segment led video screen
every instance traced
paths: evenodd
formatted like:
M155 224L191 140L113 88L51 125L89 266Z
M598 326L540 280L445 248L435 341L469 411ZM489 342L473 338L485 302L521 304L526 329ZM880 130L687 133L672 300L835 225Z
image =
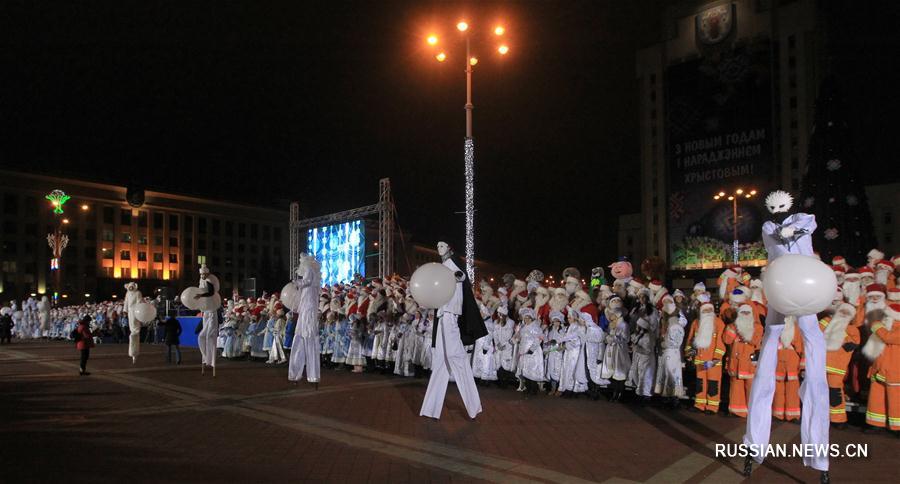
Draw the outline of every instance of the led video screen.
M315 228L308 230L307 253L313 255L321 263L322 280L323 284L345 283L351 281L356 272L365 277L365 240L364 227L361 219L350 222Z

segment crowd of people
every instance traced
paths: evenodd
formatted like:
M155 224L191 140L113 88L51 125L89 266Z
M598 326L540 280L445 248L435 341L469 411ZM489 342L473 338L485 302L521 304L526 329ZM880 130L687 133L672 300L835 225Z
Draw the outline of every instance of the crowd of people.
M10 320L10 335L20 340L33 339L71 340L73 331L84 316L90 316L90 328L97 344L106 341L118 343L127 341L130 333L128 314L122 301L108 301L53 307L46 295L39 300L31 296L20 304L13 300L1 310L8 315ZM159 327L166 310L165 301L160 297L155 299L145 298L143 299L157 307L161 320L142 325L141 341L151 343L160 343L165 334Z
M474 377L481 384L509 385L526 394L545 394L570 398L578 396L642 403L655 399L677 408L685 400L692 400L694 411L746 417L767 311L763 282L736 264L723 272L712 289L699 282L686 293L677 289L670 292L660 281L634 276L629 261L612 263L609 284L602 268L595 268L587 288L577 268L566 269L560 287L547 284L543 273L535 269L523 280L509 273L497 288L482 280L475 294L489 333L466 348ZM846 425L848 400L867 406L866 421L870 426L900 430L900 399L894 396L900 382L900 331L891 324L900 317L900 289L894 286L900 271L900 255L888 261L878 250L872 250L867 265L852 270L840 256L831 261L840 286L831 307L817 316L827 342L827 374L832 424ZM408 291L408 281L397 276L322 287L319 301L320 325L319 343L323 367L410 377L425 377L431 368L433 311L421 309ZM285 349L292 339L292 313L276 296L229 301L218 341L224 357L235 358L250 356L274 364L286 363ZM795 322L789 317L779 340L776 391L771 414L777 419L798 422L801 416L800 386L804 378L803 340Z
M507 273L497 288L482 280L475 293L488 333L466 349L477 383L513 387L528 395L544 394L566 398L581 396L642 404L654 399L677 408L691 399L693 411L746 417L767 310L762 281L736 265L723 271L715 288L698 281L688 292L667 289L659 280L635 276L630 262L623 260L609 265L609 281L603 268L594 268L587 286L576 268L566 269L557 288L537 269L523 279ZM900 272L900 255L887 260L879 250L871 250L866 266L851 268L841 256L831 261L839 284L832 306L818 316L827 344L827 374L832 424L846 425L848 400L867 405L866 422L872 428L887 428L900 437L900 325L892 325L900 316L900 289L895 284ZM322 287L319 299L321 364L326 368L426 378L432 366L434 311L421 309L409 292L407 280L394 275L386 280L376 279ZM287 363L297 317L275 293L257 298L231 297L221 311L217 346L224 358L249 358L275 365ZM105 337L129 340L128 301L50 308L46 298L3 308L6 330L21 338L75 338L80 319L87 320L96 343ZM773 416L778 420L799 421L801 411L799 388L804 378L804 354L801 334L789 317L780 336Z

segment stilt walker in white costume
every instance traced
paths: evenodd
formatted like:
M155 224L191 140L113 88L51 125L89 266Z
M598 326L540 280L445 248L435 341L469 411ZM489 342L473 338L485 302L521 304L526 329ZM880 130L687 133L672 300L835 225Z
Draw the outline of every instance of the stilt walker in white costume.
M829 442L829 392L825 370L826 345L823 333L818 327L817 314L798 316L797 325L802 332L806 363L804 381L800 389L800 397L802 401L801 442L805 445L827 446ZM759 455L745 458L744 475L749 476L752 471L752 461L762 464L765 450L769 443L772 420L772 405L776 382L775 377L779 338L785 325L785 316L769 306L757 370L750 394L749 408L746 431L742 442L760 450ZM768 195L764 203L771 214L771 219L763 224L762 238L768 253L768 263L785 254L814 255L811 235L816 228L815 216L803 213L791 213L793 200L790 194L779 190ZM827 455L803 458L803 464L821 471L821 483L829 482Z
M439 419L442 411L445 394L452 374L465 406L468 415L472 420L483 410L466 351L464 346L474 344L476 340L486 335L487 332L473 293L471 284L466 275L452 259L453 252L450 245L445 241L438 241L437 250L443 261L443 265L453 272L457 281L455 291L450 301L437 310L437 320L433 327L431 346L433 346L432 372L421 410L419 415Z
M319 311L319 299L321 283L320 265L314 257L306 255L301 255L299 267L296 272L298 276L294 283L298 291L296 312L298 316L297 326L292 341L288 379L293 382L299 381L305 368L308 382L313 383L317 390L320 376Z
M124 286L126 290L125 301L125 308L128 318L128 323L130 331L129 340L128 354L132 359L134 365L140 352L140 335L142 324L137 318L134 310L137 305L142 302L142 295L135 282L129 282Z
M198 346L200 350L202 362L201 373L204 374L207 367L211 367L214 378L215 376L215 366L217 341L219 328L218 327L218 320L216 312L218 308L205 303L202 307L202 329L198 336ZM206 264L202 264L200 270L200 278L199 285L200 293L195 296L195 299L206 298L212 298L217 294L218 288L210 277L210 271Z

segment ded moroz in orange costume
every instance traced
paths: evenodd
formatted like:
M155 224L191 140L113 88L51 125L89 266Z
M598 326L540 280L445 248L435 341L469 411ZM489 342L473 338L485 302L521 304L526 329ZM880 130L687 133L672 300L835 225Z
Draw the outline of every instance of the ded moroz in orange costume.
M820 322L820 326L824 334L826 342L826 374L829 390L830 422L837 424L847 423L846 404L846 397L844 391L844 382L853 352L860 344L860 334L858 328L852 325L856 311L853 305L846 303L841 303L837 308L833 316L826 316Z
M716 317L714 307L709 301L709 296L704 294L699 298L701 302L699 318L692 323L688 337L688 344L686 348L687 357L692 358L696 368L696 381L695 406L698 410L713 413L718 411L721 395L722 360L725 354L725 345L722 337L725 327L724 323L720 318Z
M887 428L895 432L900 432L900 324L896 324L900 319L900 304L895 303L887 306L880 320L872 318L871 335L861 351L872 363L869 372L871 380L866 416L866 422L873 427Z
M783 331L779 337L776 373L776 387L774 396L772 413L776 419L791 421L800 419L801 411L799 392L800 385L799 376L801 369L806 365L803 356L803 341L801 332L797 330L796 319L792 317L786 317Z
M756 316L755 312L750 304L742 304L735 315L729 311L730 317L734 317L734 322L727 325L723 337L723 341L730 349L727 368L730 379L729 405L728 410L730 414L746 418L748 410L747 403L756 369L756 361L762 338L763 328Z

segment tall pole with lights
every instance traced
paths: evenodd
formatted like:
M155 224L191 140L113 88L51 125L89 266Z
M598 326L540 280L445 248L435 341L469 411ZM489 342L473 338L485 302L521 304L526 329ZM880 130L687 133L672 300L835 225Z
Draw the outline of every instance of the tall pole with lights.
M474 66L478 63L478 59L471 54L471 38L469 24L464 21L459 21L455 27L464 34L466 45L466 70L466 102L465 106L466 118L466 129L464 141L465 208L465 259L466 271L470 281L475 281L475 203L474 180L474 142L472 126L473 111L474 105L472 101L472 75ZM502 38L505 32L505 28L501 26L496 26L493 31L495 37ZM506 55L510 49L504 42L496 49L500 55ZM442 50L435 55L437 62L444 62L447 58L447 53ZM427 37L427 43L435 47L440 40L433 34Z
M713 198L717 201L722 199L726 199L732 202L732 209L733 243L733 264L739 264L739 250L738 227L738 213L737 209L738 199L741 198L749 199L756 195L757 191L753 189L745 192L742 188L737 188L733 193L728 194L724 191L718 192Z
M52 253L52 257L50 263L50 269L54 276L54 300L61 289L61 266L60 262L62 252L66 247L69 241L68 236L63 233L62 229L64 224L68 224L68 218L59 218L64 212L63 206L71 197L61 190L57 189L49 193L45 198L50 201L53 208L53 212L58 221L55 229L53 233L48 234L47 241Z

